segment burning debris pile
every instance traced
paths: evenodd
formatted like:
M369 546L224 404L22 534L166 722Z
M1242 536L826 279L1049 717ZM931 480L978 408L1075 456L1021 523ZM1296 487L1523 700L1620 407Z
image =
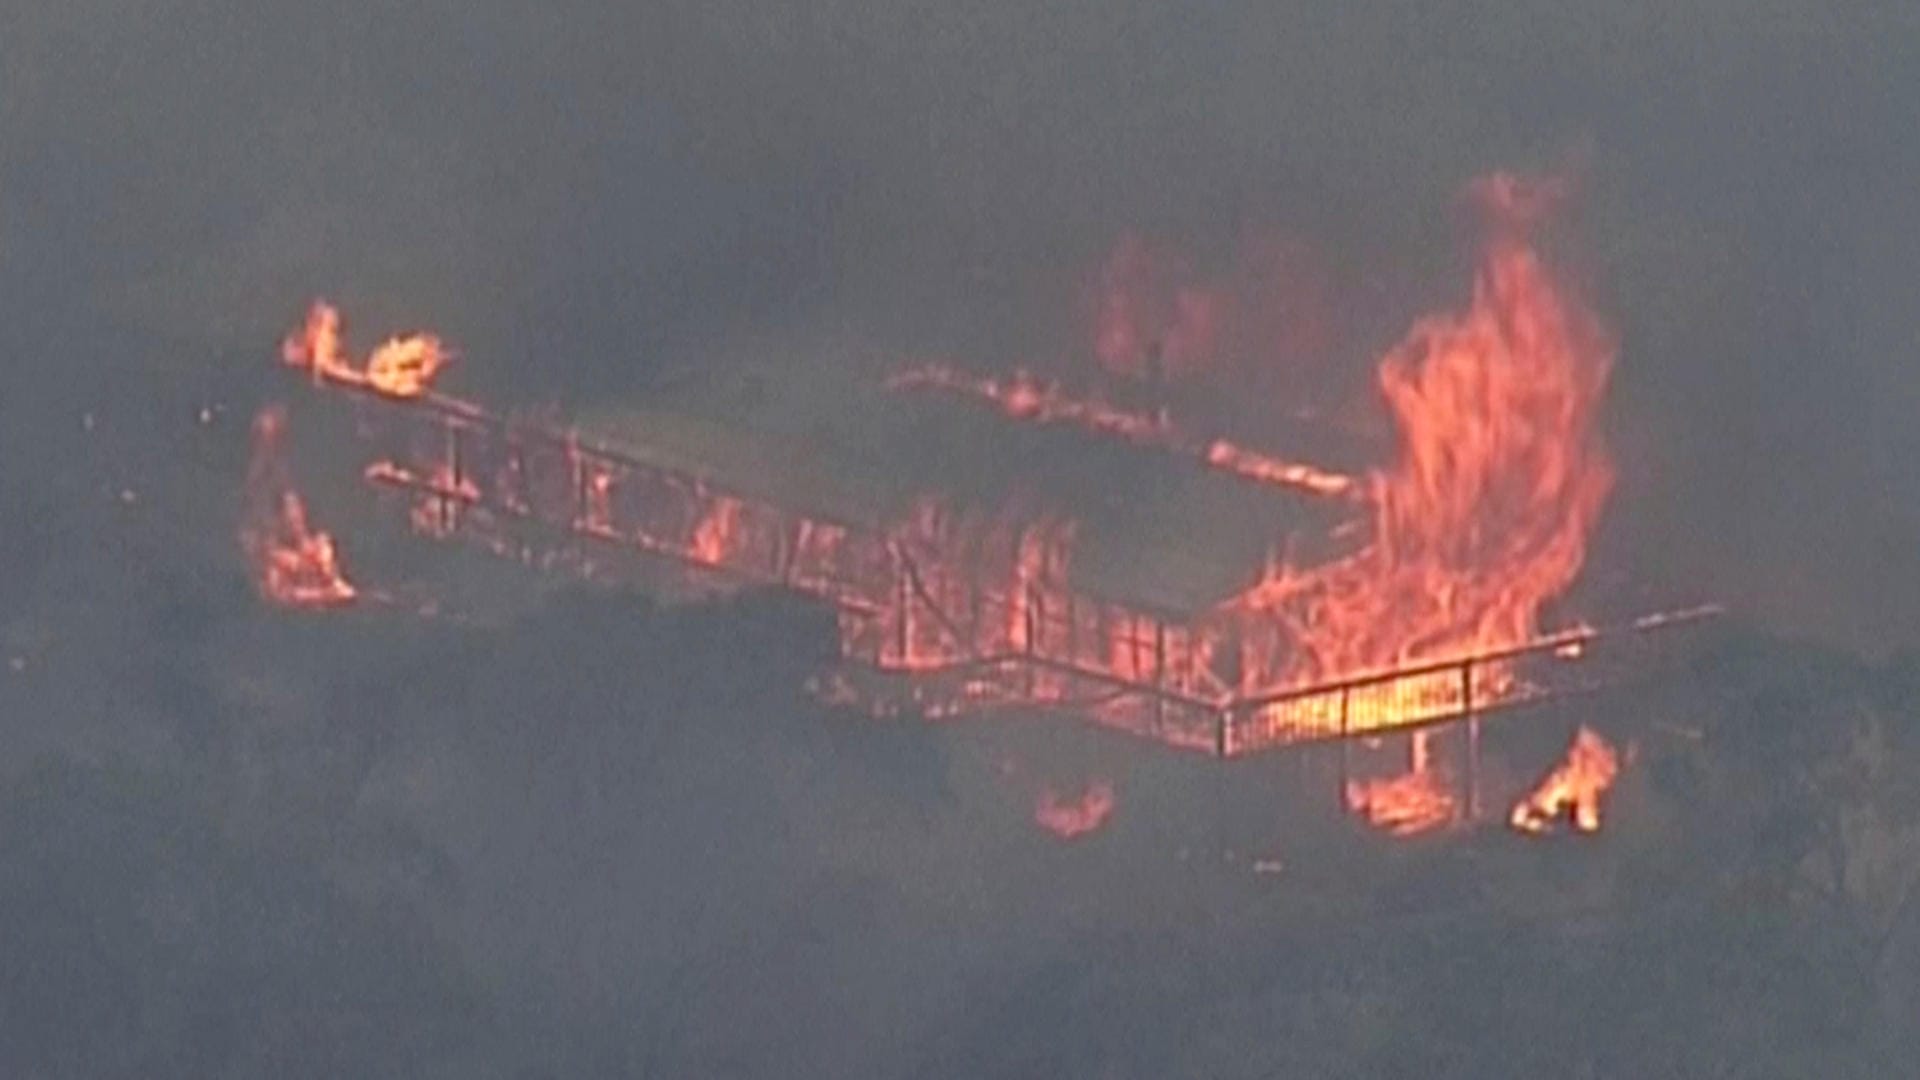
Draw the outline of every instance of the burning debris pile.
M1445 767L1435 762L1428 731L1415 731L1410 734L1411 761L1407 772L1383 778L1346 780L1344 793L1347 809L1394 836L1407 836L1435 829L1455 820L1460 811L1453 778Z
M263 408L252 425L253 450L244 487L244 506L239 536L241 546L255 570L256 585L262 597L274 605L299 608L330 608L352 603L359 592L344 575L332 536L310 524L305 503L294 485L281 446L288 417L284 407Z
M1379 362L1376 383L1399 435L1396 459L1353 476L1177 426L1166 407L1125 408L1022 372L1002 379L931 364L897 375L890 387L977 399L1012 421L1076 429L1236 478L1339 519L1346 549L1328 560L1304 559L1289 536L1241 589L1185 609L1090 589L1079 578L1083 523L1045 503L980 511L925 492L900 509L832 510L763 475L725 474L646 445L629 449L555 426L507 420L431 389L450 354L431 334L389 340L358 366L344 355L338 311L320 302L282 348L285 362L363 402L362 428L389 451L365 469L369 482L407 496L416 532L474 539L502 554L545 565L553 548L584 552L573 565L594 573L624 552L666 563L704 587L774 584L826 599L838 610L842 655L853 663L835 690L878 711L909 709L932 717L1006 706L1051 706L1169 744L1229 757L1310 740L1407 731L1410 754L1405 775L1346 784L1347 805L1392 832L1418 832L1460 816L1452 779L1421 726L1527 700L1545 691L1542 672L1584 660L1604 636L1590 629L1543 634L1542 611L1577 579L1614 474L1596 422L1615 356L1611 335L1540 254L1532 234L1565 194L1561 184L1494 174L1472 188L1487 222L1471 294L1462 310L1423 317ZM1225 307L1196 286L1175 289L1178 302L1149 319L1122 259L1096 313L1096 354L1110 374L1139 378L1152 363L1198 370ZM251 524L245 536L267 594L352 599L325 534L309 534L297 496L262 465L248 484L279 489L275 533ZM1112 804L1095 789L1077 800L1043 799L1037 817L1063 836L1097 825ZM1142 344L1149 323L1166 331L1158 344ZM1576 821L1598 820L1589 800Z
M1513 807L1509 819L1511 827L1522 832L1536 835L1549 831L1558 821L1569 819L1576 830L1586 833L1597 832L1601 825L1600 798L1614 782L1620 767L1619 757L1607 741L1583 725L1577 730L1564 761L1551 771L1530 794Z

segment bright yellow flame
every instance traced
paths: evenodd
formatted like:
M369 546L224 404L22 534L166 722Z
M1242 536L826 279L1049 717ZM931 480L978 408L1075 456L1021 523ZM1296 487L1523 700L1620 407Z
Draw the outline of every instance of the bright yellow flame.
M1548 831L1558 819L1569 818L1578 831L1589 833L1597 831L1601 823L1600 800L1620 772L1618 755L1605 739L1583 725L1577 730L1564 760L1543 779L1534 791L1516 803L1510 814L1509 823L1515 830L1535 835Z
M450 361L451 355L439 338L429 333L390 338L371 353L364 369L355 366L343 351L340 313L325 300L316 300L301 328L288 335L282 343L282 358L288 365L311 370L315 381L332 381L370 389L394 398L414 398L426 394L439 371Z

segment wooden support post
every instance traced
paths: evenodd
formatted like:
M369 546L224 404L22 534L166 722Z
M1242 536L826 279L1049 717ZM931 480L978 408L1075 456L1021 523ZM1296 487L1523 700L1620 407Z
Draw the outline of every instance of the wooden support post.
M1034 590L1027 586L1022 585L1020 601L1025 631L1024 652L1030 657L1036 653L1038 622L1035 609L1037 600ZM1034 699L1037 692L1037 674L1035 665L1030 662L1025 665L1025 697L1030 702Z

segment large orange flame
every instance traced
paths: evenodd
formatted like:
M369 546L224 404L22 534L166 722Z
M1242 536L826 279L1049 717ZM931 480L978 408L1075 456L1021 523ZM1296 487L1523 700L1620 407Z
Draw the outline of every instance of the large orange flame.
M1377 381L1400 431L1398 463L1367 478L1373 507L1371 541L1348 558L1308 569L1275 558L1259 582L1228 605L1242 631L1244 669L1255 683L1301 684L1518 645L1536 637L1541 608L1572 584L1585 558L1587 539L1612 485L1613 470L1597 429L1596 415L1614 359L1614 341L1573 290L1555 278L1529 240L1529 228L1555 203L1561 186L1499 174L1478 182L1472 189L1492 219L1469 306L1459 313L1426 317L1380 362Z
M1111 815L1116 803L1113 785L1105 780L1094 780L1075 796L1063 796L1050 787L1042 790L1036 799L1034 817L1037 824L1062 839L1071 840L1099 829Z
M326 608L350 603L359 595L340 567L332 536L311 526L304 502L292 483L279 446L286 424L285 409L275 406L260 410L253 423L253 450L244 489L245 506L239 534L240 544L255 568L256 585L263 598L276 605L300 608Z
M1600 798L1609 789L1619 772L1619 757L1606 740L1584 725L1576 732L1564 760L1551 771L1530 794L1516 803L1510 814L1509 823L1515 830L1535 835L1548 831L1556 821L1569 817L1577 831L1589 833L1597 831L1601 825Z
M452 358L441 339L428 333L389 338L373 350L362 369L344 354L339 310L323 300L314 301L303 327L284 339L281 353L286 364L311 370L315 381L333 381L367 388L394 398L415 398L426 394L438 373Z

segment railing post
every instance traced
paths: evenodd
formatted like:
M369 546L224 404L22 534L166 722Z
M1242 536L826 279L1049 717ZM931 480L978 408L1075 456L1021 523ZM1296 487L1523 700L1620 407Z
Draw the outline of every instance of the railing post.
M1080 640L1078 611L1075 593L1067 592L1066 616L1068 628L1068 638L1067 659L1070 664L1078 664L1080 660L1079 644Z
M1027 654L1036 660L1046 656L1042 636L1045 632L1046 618L1043 594L1030 584L1025 591L1025 602L1028 624L1026 648ZM1036 699L1041 689L1040 667L1038 663L1029 662L1027 677L1027 695L1030 700Z
M783 529L777 531L775 557L777 578L783 586L792 587L794 583L794 573L808 527L807 519L795 514L791 530Z
M1339 785L1336 802L1344 810L1346 806L1347 790L1350 783L1351 766L1350 759L1350 702L1351 684L1342 686L1340 694Z
M969 571L965 579L969 609L969 654L977 656L991 654L992 650L984 620L985 610L985 587L977 571Z
M1462 710L1466 720L1468 746L1467 753L1467 800L1466 813L1469 823L1478 818L1480 798L1479 769L1480 718L1474 711L1472 676L1473 672L1473 659L1468 657L1462 664Z
M1022 595L1026 634L1025 651L1030 655L1039 655L1043 651L1039 646L1039 637L1044 625L1040 593L1030 586L1025 586Z
M897 586L896 657L902 668L907 665L910 647L910 635L909 620L912 595L909 578L910 566L904 553L896 553L894 561Z
M450 420L445 423L445 449L447 465L449 491L460 491L461 483L458 429ZM440 500L442 532L451 534L457 523L457 501L450 495L445 495Z
M1155 629L1155 688L1160 692L1155 694L1154 719L1156 731L1164 731L1166 703L1164 695L1165 689L1165 623L1157 617L1154 621Z
M771 530L772 540L770 546L768 571L770 580L785 585L790 584L786 573L788 544L787 546L788 530L783 527L777 527ZM785 516L777 511L775 516Z
M571 505L569 509L569 531L577 535L584 518L585 502L582 462L577 447L569 442L567 452Z

